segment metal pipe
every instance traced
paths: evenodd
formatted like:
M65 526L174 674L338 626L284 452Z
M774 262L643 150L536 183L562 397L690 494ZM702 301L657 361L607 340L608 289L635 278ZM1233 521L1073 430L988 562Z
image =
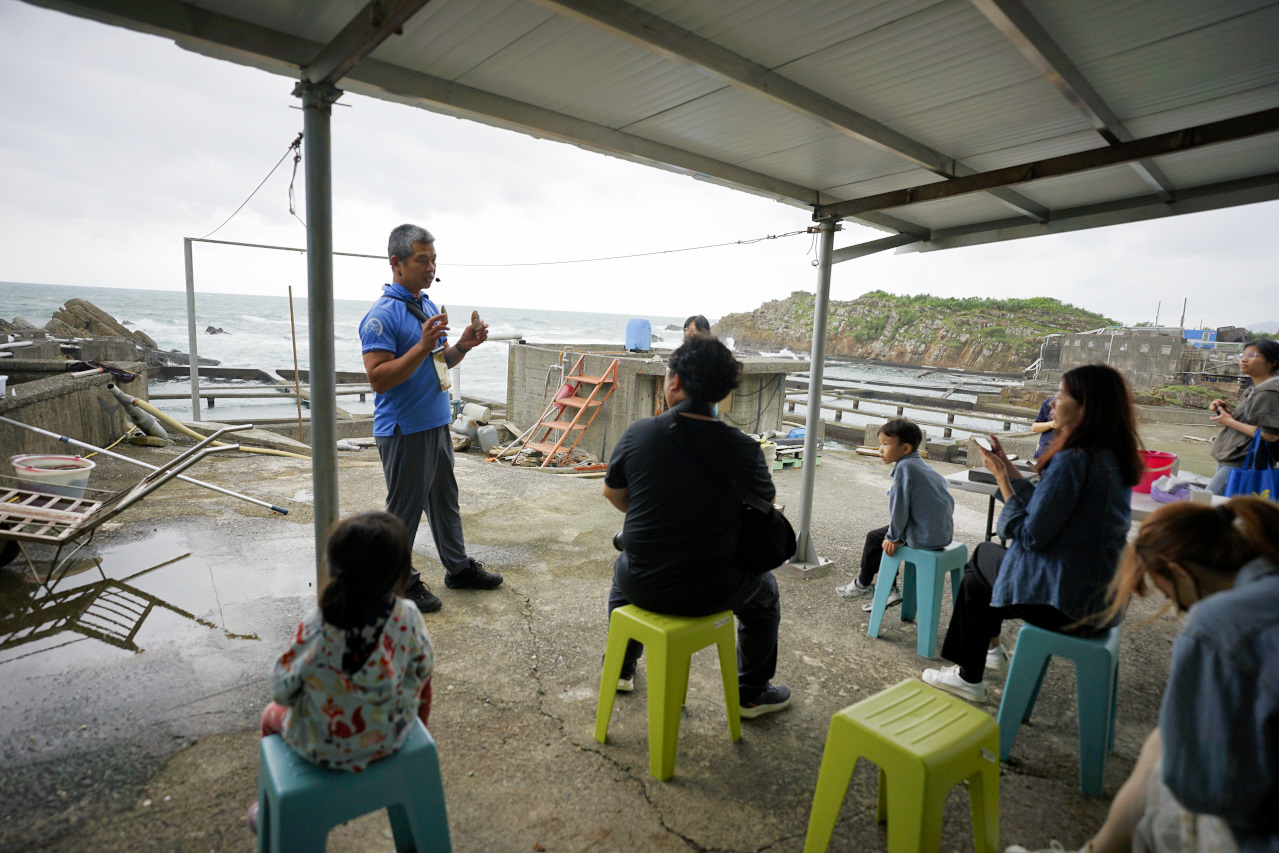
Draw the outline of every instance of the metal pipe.
M187 317L189 346L192 417L194 421L200 421L200 407L198 365L197 338L195 316L195 300L192 245L192 238L184 238L185 271L186 275Z
M334 341L332 199L331 164L331 105L342 93L332 86L301 82L294 92L302 97L304 117L304 148L307 224L307 249L311 406L311 437L313 472L315 564L317 593L324 588L327 530L338 516L337 446Z
M114 452L49 431L0 416L0 422L36 433L64 443L89 450L152 471L159 470L159 466L155 466ZM279 514L288 515L288 510L248 496L180 474L176 477L189 483L261 506ZM237 430L250 428L251 424L233 428Z
M838 227L834 219L822 219L818 225L819 241L817 290L815 300L809 391L806 416L804 453L802 468L800 502L797 530L797 550L791 562L801 568L812 569L821 566L821 559L812 543L811 530L812 509L821 415L821 394L823 379L834 234Z

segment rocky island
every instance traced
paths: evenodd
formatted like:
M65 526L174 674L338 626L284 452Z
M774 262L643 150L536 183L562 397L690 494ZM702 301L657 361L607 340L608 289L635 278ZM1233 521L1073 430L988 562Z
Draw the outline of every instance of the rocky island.
M897 296L876 289L850 301L831 300L826 355L923 366L997 372L1020 373L1037 358L1045 335L1079 332L1115 324L1114 320L1047 297L1019 299L944 298L926 295ZM785 348L807 352L811 346L815 295L798 290L785 299L768 302L751 312L725 315L712 328L717 337L732 337L737 347L775 351Z

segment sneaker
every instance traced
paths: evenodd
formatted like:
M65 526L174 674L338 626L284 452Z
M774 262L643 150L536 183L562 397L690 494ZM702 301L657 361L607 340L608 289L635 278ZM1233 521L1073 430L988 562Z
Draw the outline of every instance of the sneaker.
M259 802L255 800L247 809L245 820L248 830L256 835L258 830Z
M1036 850L1030 850L1020 845L1011 845L1006 848L1004 853L1084 853L1088 848L1082 848L1078 851L1067 851L1057 840L1050 840L1050 847Z
M617 692L626 693L630 693L634 691L635 687L635 677L633 673L630 677L619 678L617 682Z
M985 662L985 669L998 672L1006 669L1010 661L1010 657L1006 649L1001 644L994 649L988 650Z
M854 599L863 597L871 594L874 588L873 585L862 586L857 578L855 578L848 585L836 587L836 591L839 596L846 599Z
M926 683L967 700L975 702L984 702L986 698L986 687L984 681L971 683L962 678L959 665L956 665L942 669L926 669L922 674L922 680Z
M891 589L885 605L885 609L892 607L901 603L903 599L899 588L894 585ZM873 601L861 605L864 612L872 612L874 608L874 604Z
M788 687L770 684L761 692L748 699L744 696L740 697L740 716L744 719L753 719L763 715L780 711L789 706L792 696Z
M405 597L413 602L422 614L438 611L442 606L442 601L430 591L420 579L411 584L405 591Z
M503 576L497 573L485 571L481 562L472 559L468 567L458 572L445 574L445 586L451 589L461 589L470 588L484 590L493 590L503 583Z

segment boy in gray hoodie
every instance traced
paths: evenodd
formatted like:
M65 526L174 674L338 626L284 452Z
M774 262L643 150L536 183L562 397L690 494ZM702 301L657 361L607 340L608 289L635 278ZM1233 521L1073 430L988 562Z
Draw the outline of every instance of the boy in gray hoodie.
M837 592L842 598L853 599L871 595L883 554L892 557L901 545L923 550L938 550L951 543L953 532L953 499L942 476L925 463L917 451L924 437L918 425L906 418L895 418L878 430L880 459L886 464L895 464L888 493L890 520L889 526L873 529L867 533L858 577L848 584L837 588ZM901 593L895 583L887 602L889 606L900 603ZM871 611L872 603L866 603L862 610Z

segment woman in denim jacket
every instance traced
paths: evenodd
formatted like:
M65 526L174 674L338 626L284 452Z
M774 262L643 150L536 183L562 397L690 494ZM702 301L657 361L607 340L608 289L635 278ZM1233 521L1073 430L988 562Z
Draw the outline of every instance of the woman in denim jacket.
M1273 853L1279 846L1279 695L1279 504L1242 496L1216 508L1185 502L1170 504L1146 518L1114 581L1115 599L1102 622L1123 611L1132 594L1147 595L1149 581L1186 615L1183 629L1174 642L1169 677L1157 728L1151 733L1130 776L1116 796L1102 829L1081 849L1090 853L1231 853ZM1013 846L1006 853L1025 853L1024 848Z
M1106 608L1106 589L1114 575L1131 519L1131 488L1140 481L1142 467L1131 397L1122 375L1104 364L1075 367L1063 375L1052 409L1058 435L1036 465L1041 479L1033 485L1011 463L993 435L991 452L981 448L984 466L994 474L1005 504L997 528L1008 547L986 542L977 547L965 569L940 655L956 666L924 670L923 681L972 701L985 701L984 669L1002 669L1009 657L999 642L1003 619L1018 618L1047 630L1087 635L1107 626L1078 624Z

